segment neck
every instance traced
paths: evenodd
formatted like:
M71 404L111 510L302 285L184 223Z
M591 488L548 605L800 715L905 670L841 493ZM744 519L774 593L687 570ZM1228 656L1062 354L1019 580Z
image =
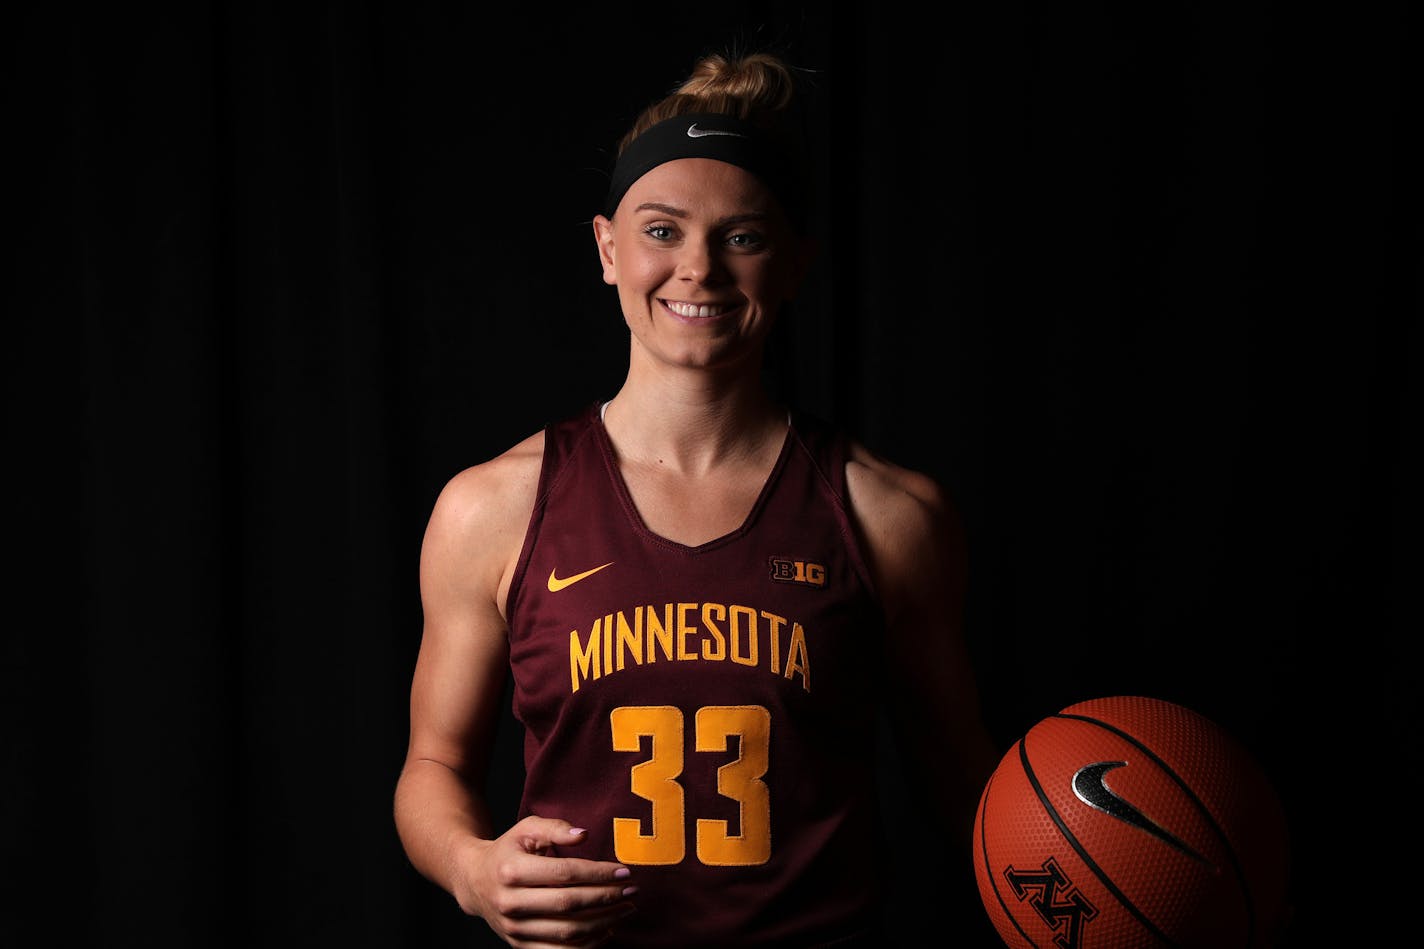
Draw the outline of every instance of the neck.
M756 374L721 375L689 371L652 373L631 370L623 386L605 407L604 424L620 458L628 462L655 464L663 469L691 475L704 474L724 463L764 452L770 443L779 445L787 427L787 411L773 402Z

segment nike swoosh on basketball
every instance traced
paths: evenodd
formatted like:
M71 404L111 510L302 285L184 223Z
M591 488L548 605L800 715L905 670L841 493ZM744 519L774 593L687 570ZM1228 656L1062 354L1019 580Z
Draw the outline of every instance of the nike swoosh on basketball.
M1208 865L1212 862L1154 822L1131 804L1107 787L1104 780L1107 772L1126 765L1125 761L1105 761L1084 766L1073 775L1072 784L1075 795L1086 804L1130 825L1139 828L1187 855Z
M686 136L695 138L718 135L723 135L737 137L747 137L741 133L725 130L703 129L698 128L697 124L695 122L687 128Z
M582 580L612 565L613 561L565 578L556 577L557 569L551 570L547 583L547 587L550 592L557 592Z

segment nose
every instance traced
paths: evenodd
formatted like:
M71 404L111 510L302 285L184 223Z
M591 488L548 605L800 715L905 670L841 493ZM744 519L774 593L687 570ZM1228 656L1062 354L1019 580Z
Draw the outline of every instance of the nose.
M715 283L721 279L724 271L718 247L710 241L688 240L680 250L676 275L680 279L700 284Z

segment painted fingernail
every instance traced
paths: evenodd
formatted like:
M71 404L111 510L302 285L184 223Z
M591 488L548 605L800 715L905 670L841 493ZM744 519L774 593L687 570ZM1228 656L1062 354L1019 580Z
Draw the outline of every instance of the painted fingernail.
M635 885L631 885L622 889L622 896L627 897L633 895L638 891L638 887Z
M613 876L617 879L626 879L632 874L628 867L621 867L614 871Z
M587 833L586 829L582 828L570 828L570 833L574 835L581 835Z

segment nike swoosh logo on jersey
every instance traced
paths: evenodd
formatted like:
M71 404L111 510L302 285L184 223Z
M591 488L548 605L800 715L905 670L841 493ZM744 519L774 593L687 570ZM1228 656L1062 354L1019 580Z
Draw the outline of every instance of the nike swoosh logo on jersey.
M741 133L725 130L703 129L698 128L697 124L694 123L688 127L686 134L689 137L695 138L718 135L723 135L737 137L747 137Z
M1210 866L1210 861L1154 822L1135 807L1105 785L1106 772L1128 764L1123 761L1105 761L1084 766L1074 774L1072 785L1075 795L1086 804L1130 825L1142 830L1189 856Z
M557 592L582 580L612 565L613 561L591 569L562 579L556 576L557 568L551 570L547 583L547 587L550 592Z

